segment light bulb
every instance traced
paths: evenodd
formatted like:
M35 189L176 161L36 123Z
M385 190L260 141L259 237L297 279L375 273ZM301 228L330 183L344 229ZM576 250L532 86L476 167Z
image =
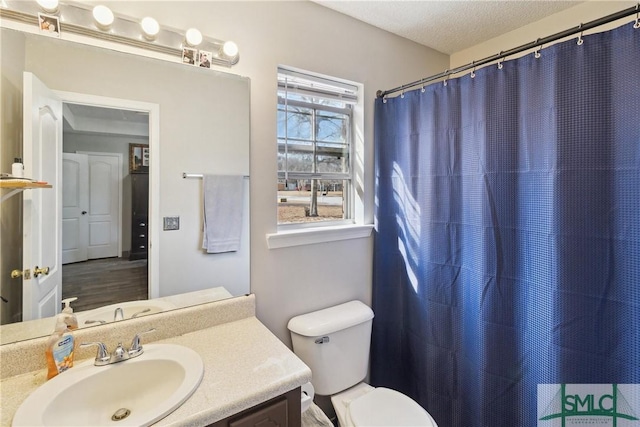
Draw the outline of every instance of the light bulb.
M141 27L145 37L149 40L154 40L159 32L160 28L158 22L154 18L146 17L141 20Z
M113 24L114 20L114 15L112 11L107 7L103 5L99 5L93 8L93 16L97 26L103 30L107 30Z
M227 57L232 58L238 55L238 46L232 41L228 41L224 43L223 48L223 52Z
M186 43L191 46L198 46L201 42L202 44L203 37L200 31L194 28L189 28L186 32L185 36L186 40Z
M58 0L37 0L38 5L45 11L49 13L53 13L57 12L59 3Z

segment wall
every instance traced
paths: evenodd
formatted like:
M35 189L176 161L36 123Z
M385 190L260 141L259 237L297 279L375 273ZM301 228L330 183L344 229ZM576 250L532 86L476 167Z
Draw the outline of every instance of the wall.
M276 199L277 154L275 141L276 131L276 78L278 65L286 65L364 84L364 128L362 132L365 148L365 218L370 224L373 220L373 105L376 90L386 89L436 73L448 67L448 56L393 35L308 1L280 2L210 2L182 2L108 2L108 6L125 15L138 17L152 15L162 24L184 29L194 26L208 36L237 42L240 50L240 62L230 71L249 77L251 82L251 289L256 295L258 318L285 343L290 343L286 322L295 315L354 299L371 302L373 238L357 239L269 250L264 235L277 232Z
M122 155L122 208L121 229L122 251L127 253L130 251L131 243L131 177L129 173L129 143L142 144L148 144L148 137L112 135L81 134L64 132L63 139L63 152L74 153L79 151L90 152L101 152L116 153Z
M0 85L2 95L0 107L0 120L2 124L0 132L0 172L11 173L11 165L16 157L22 157L22 65L24 61L24 40L14 34L0 38L0 48L3 64ZM21 245L22 213L22 195L18 193L0 205L0 294L12 303L0 302L0 324L10 323L19 320L21 315L22 295L22 279L10 279L10 272L14 269L22 269L22 252L15 249ZM9 218L18 218L17 223ZM10 190L2 190L3 195Z
M449 68L451 69L498 53L548 36L619 11L631 7L635 7L636 3L627 1L587 1L578 5L492 39L455 53L451 55ZM617 23L599 27L589 32L603 31L635 18L629 17Z

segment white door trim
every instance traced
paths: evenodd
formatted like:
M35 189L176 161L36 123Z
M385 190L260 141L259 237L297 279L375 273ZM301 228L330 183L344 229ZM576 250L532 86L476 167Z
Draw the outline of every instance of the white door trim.
M148 112L149 116L149 144L150 154L149 197L149 241L148 246L149 250L148 263L148 299L159 298L159 239L160 227L159 206L160 160L159 156L160 138L160 108L159 104L93 95L55 90L54 92L62 99L63 103L70 103L101 107L107 107L128 110Z

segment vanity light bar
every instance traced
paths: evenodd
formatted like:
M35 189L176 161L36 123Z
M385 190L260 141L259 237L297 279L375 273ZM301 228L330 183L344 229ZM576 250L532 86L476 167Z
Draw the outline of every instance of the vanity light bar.
M71 33L144 49L181 58L183 54L183 48L187 47L184 32L161 26L157 35L152 39L144 36L139 21L129 17L114 15L114 22L106 29L101 29L94 19L93 14L93 5L86 5L75 3L60 3L55 14L59 18L60 33ZM34 26L38 26L38 13L45 13L35 1L13 0L2 0L0 4L0 18L16 21ZM210 64L228 67L235 65L239 60L239 55L229 56L224 52L224 41L202 36L202 42L196 47L202 51L211 52Z

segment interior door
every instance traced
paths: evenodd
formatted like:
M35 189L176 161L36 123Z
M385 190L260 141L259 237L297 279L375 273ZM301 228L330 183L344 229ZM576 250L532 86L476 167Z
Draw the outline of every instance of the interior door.
M89 204L89 187L88 158L87 154L63 153L63 183L62 198L63 202L62 213L62 264L85 261L88 259L89 227L89 218L88 214Z
M89 176L89 235L88 258L93 259L119 256L118 251L118 245L120 236L120 213L119 206L120 182L119 157L106 155L90 155L88 164Z
M61 173L62 165L62 101L33 74L25 71L23 79L23 158L25 169L25 177L47 182L52 185L52 189L37 189L24 191L23 196L23 320L28 320L52 316L59 312L61 305L62 235L61 231L62 203Z

